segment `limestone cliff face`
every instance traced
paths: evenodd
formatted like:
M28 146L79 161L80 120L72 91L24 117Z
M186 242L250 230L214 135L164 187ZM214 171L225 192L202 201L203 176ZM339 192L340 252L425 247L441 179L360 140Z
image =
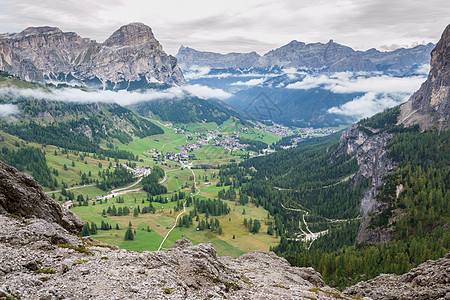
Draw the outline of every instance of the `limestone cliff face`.
M370 188L366 193L361 201L361 211L363 218L356 241L358 243L371 242L375 243L389 241L394 233L389 229L370 228L371 220L375 216L371 214L381 212L388 204L376 201L377 187L381 185L383 177L393 171L396 165L387 155L387 147L394 135L381 128L370 128L361 122L352 126L342 135L339 146L335 153L336 157L343 153L356 156L360 169L355 179L357 184L360 179L366 178L371 180ZM397 119L397 125L411 126L417 124L424 130L435 128L440 129L449 129L450 103L450 24L444 31L441 39L432 52L431 67L427 81L423 83L420 89L404 104L400 107Z
M132 23L121 27L116 31L103 43L81 37L74 32L63 32L59 29L54 27L30 27L18 34L4 34L0 36L0 69L29 81L43 81L47 79L66 81L74 80L89 85L96 85L102 88L121 89L128 88L131 82L158 83L164 83L174 85L182 85L186 83L175 57L166 54L154 36L150 27L141 23Z
M82 230L83 222L77 216L68 210L64 210L54 201L45 195L40 185L30 176L18 171L13 167L7 165L0 161L0 214L10 214L21 217L28 218L40 218L58 224L70 232L77 234Z
M181 46L177 54L177 57L182 67L187 69L193 66L207 67L214 68L224 68L245 69L255 67L253 66L258 65L260 57L256 52L246 53L235 53L223 54L211 52L203 52L187 47Z
M401 73L410 71L414 66L429 63L430 53L434 45L433 44L421 45L411 48L405 49L403 48L392 51L383 52L373 49L366 51L356 51L349 47L342 45L331 40L327 43L312 43L308 44L294 40L283 46L268 52L262 56L254 52L248 53L236 53L222 54L210 52L205 52L186 47L180 47L177 57L183 68L189 68L194 65L202 67L243 69L256 68L269 69L279 67L307 68L321 72L362 71L376 71L397 72Z
M370 222L372 218L372 213L380 211L384 209L386 204L376 201L377 188L382 182L383 177L393 171L396 165L392 160L387 157L387 147L394 134L384 132L380 132L379 129L372 128L359 124L355 124L350 127L342 136L338 147L335 153L336 156L346 153L356 157L357 162L360 167L358 172L354 178L355 184L359 184L363 179L369 180L370 184L369 188L366 192L361 200L361 214L363 218L356 241L357 243L374 242L387 242L391 237L391 232L385 230L369 229Z
M303 67L316 69L320 69L332 72L347 71L376 71L375 67L369 60L365 60L362 56L349 47L341 45L331 40L327 44L320 43L306 44L302 42L293 41L284 46L266 53L262 59L261 64L264 66L295 67Z
M440 40L431 54L431 65L430 72L427 79L422 85L401 108L401 113L398 119L398 123L407 126L418 124L422 130L426 130L435 127L439 129L449 129L450 99L450 25L448 25L444 31Z

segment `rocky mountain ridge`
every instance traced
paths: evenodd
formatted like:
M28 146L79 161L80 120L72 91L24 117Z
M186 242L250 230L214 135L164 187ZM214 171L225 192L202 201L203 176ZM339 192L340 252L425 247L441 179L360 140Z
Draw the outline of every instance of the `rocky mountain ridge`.
M308 44L294 40L287 44L281 47L268 52L262 56L255 52L247 53L236 53L222 54L211 52L203 52L187 47L181 46L177 54L180 65L187 69L193 66L216 68L248 69L253 68L263 68L268 69L277 67L291 68L289 67L312 69L318 71L332 72L353 71L370 71L395 72L399 71L404 72L418 65L429 63L430 53L434 46L432 43L425 45L421 45L407 49L403 48L392 51L382 52L375 49L370 49L366 51L356 51L349 47L342 45L331 40L327 43L314 43Z
M187 239L178 240L172 248L164 252L138 252L121 250L116 247L97 242L89 238L80 238L66 230L79 230L81 223L69 212L64 212L77 226L71 226L52 215L61 210L57 204L44 195L33 179L0 162L0 196L2 207L0 211L0 298L13 299L82 299L86 298L107 299L256 299L354 299L354 295L372 297L364 299L379 299L392 294L392 290L401 286L403 293L397 295L396 299L407 299L414 295L427 295L434 299L449 296L449 255L435 262L427 262L403 276L383 275L366 283L360 283L342 293L325 285L320 274L311 268L292 267L284 258L277 257L273 252L257 251L243 255L239 258L219 257L211 244L200 244L195 246ZM34 196L37 202L23 213L13 207L21 207L27 204Z
M160 43L156 40L150 27L141 23L131 23L120 28L116 31L103 43L99 43L94 40L83 38L73 32L63 32L55 27L30 27L19 33L0 35L0 69L28 81L40 82L45 81L67 82L107 89L128 89L132 86L139 87L154 84L184 85L185 81L181 70L178 66L176 58L165 53Z
M369 124L378 116L372 117L372 121L363 120L356 124L349 127L343 134L336 152L336 156L346 153L356 157L360 168L355 178L356 182L362 178L371 179L371 185L361 201L361 211L363 218L356 241L358 243L372 242L376 243L389 241L393 235L389 229L371 228L371 220L386 208L388 204L376 200L377 189L383 182L383 178L395 169L396 163L387 156L388 152L387 148L394 134L388 131L395 125L407 127L415 125L419 125L422 130L436 129L443 130L449 130L450 100L450 24L444 31L440 40L432 52L431 67L428 78L417 92L415 92L407 102L385 113L384 119L376 126Z
M402 105L400 115L398 119L398 123L407 126L418 124L422 130L435 128L440 129L448 129L450 125L449 123L450 103L450 25L448 25L444 31L440 40L434 49L431 54L431 68L427 79L422 85L419 90L412 95L408 102Z

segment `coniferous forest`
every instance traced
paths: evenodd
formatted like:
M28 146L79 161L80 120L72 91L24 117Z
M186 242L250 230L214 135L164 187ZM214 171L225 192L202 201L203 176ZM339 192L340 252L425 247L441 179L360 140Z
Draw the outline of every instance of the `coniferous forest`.
M247 160L240 164L247 170L256 169L250 182L242 187L242 191L252 197L254 202L263 206L275 216L275 230L281 237L280 245L273 248L276 253L285 257L294 265L307 267L311 266L320 272L328 284L338 287L342 287L375 277L381 273L390 273L401 274L429 259L436 259L446 254L450 249L450 234L448 227L450 220L450 193L447 188L450 184L449 163L450 153L450 135L448 131L439 131L420 132L414 127L407 130L390 126L392 122L378 121L392 116L392 110L361 123L370 122L373 129L380 122L389 125L384 129L395 134L388 148L388 155L398 166L392 173L385 177L383 183L379 188L377 199L388 207L381 213L374 215L370 225L372 229L389 230L393 233L390 242L375 244L355 244L359 226L359 202L368 187L369 181L359 181L345 180L357 172L358 166L350 157L343 155L336 160L331 159L331 154L337 145L336 137L304 144L296 149L282 150L273 155ZM301 215L285 209L287 207L309 212L312 221L322 219L349 219L338 226L325 225L318 230L328 229L329 233L321 237L309 246L300 241L296 241L294 233L300 230L299 219ZM403 191L396 198L396 190L400 185Z

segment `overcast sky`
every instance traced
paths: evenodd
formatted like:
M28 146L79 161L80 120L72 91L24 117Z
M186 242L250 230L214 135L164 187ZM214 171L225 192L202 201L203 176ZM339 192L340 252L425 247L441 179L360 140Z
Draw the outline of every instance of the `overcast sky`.
M19 32L27 27L47 25L59 27L64 31L75 31L83 37L88 37L102 42L120 26L133 22L143 22L151 27L155 35L168 53L176 54L180 44L200 50L225 53L255 51L261 54L295 40L307 42L326 42L330 39L363 51L373 47L383 50L431 42L436 43L445 27L450 23L450 5L448 0L316 0L312 1L300 0L226 0L222 1L204 0L67 0L0 0L0 32Z

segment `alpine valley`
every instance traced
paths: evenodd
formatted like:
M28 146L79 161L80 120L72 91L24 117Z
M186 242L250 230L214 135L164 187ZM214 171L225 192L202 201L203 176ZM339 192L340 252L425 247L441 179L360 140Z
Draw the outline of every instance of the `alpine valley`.
M21 32L0 34L0 299L444 299L450 299L450 135L449 131L450 97L450 24L445 28L439 42L383 52L373 49L361 52L335 42L306 44L297 40L259 56L257 52L220 54L182 46L175 57L166 53L149 26L133 22L116 30L103 43L49 26L27 28Z

